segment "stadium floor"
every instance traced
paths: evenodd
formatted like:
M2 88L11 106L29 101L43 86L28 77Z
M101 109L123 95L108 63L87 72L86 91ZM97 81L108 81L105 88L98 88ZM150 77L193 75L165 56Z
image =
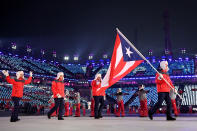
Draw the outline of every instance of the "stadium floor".
M10 130L19 131L80 131L114 131L196 131L197 129L197 117L179 117L178 116L177 121L167 121L166 122L165 117L154 117L154 121L150 121L148 118L132 117L105 117L101 119L97 120L94 119L90 117L80 117L78 118L74 117L70 117L64 118L66 119L62 121L58 121L55 117L49 120L46 116L20 116L21 120L18 122L14 123L10 123L9 121L10 117L0 117L0 131L12 131Z

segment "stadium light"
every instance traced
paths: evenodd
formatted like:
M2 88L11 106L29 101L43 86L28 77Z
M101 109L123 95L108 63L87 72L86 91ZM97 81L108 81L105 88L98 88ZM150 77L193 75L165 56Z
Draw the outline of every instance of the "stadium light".
M68 61L69 60L69 56L67 54L64 58L64 60Z
M52 55L55 59L57 57L56 52L57 51L53 51Z
M78 55L74 55L74 61L78 61L79 60L79 56Z
M16 43L12 42L11 44L11 48L14 50L16 50L17 46L16 47Z
M42 48L41 50L41 54L44 55L45 53L45 52Z
M152 50L149 50L148 53L149 56L152 56L153 52Z
M94 59L93 58L93 54L90 54L88 58L90 60Z
M103 56L104 59L107 59L108 57L107 53L106 55L105 53Z
M186 49L184 48L181 49L181 54L185 54L186 53Z
M197 59L197 54L195 54L195 58Z
M28 53L32 52L32 50L30 46L28 44L27 47L27 51Z

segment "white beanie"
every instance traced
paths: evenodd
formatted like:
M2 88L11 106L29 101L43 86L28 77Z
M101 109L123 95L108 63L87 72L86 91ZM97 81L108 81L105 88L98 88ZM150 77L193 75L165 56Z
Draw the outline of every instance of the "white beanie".
M123 91L122 90L121 88L120 88L119 87L117 91L118 93Z
M140 85L139 88L139 90L141 90L145 88L145 86L144 85Z
M62 72L58 72L57 75L56 79L58 80L62 74L64 76L64 73ZM64 77L63 78L64 81Z
M168 62L166 61L161 61L160 64L161 69L169 71L168 70L169 70L168 66ZM167 69L166 68L167 66Z
M24 72L23 71L19 71L15 73L17 74L16 75L17 79L19 79L21 74L23 74L23 80L24 78Z
M95 81L99 76L101 78L102 77L101 74L96 74L95 77Z

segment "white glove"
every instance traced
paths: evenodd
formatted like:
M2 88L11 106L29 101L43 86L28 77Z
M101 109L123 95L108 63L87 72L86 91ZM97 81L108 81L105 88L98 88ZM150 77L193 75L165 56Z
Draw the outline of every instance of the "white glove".
M66 97L65 96L64 101L66 101Z
M158 79L161 80L163 79L163 75L159 73L159 75Z
M29 74L30 76L31 78L33 76L33 72L31 70Z
M61 96L58 92L57 97L60 98L61 98Z
M174 93L177 94L179 93L177 91L174 87Z
M8 71L3 70L2 72L6 77L10 75L9 74Z

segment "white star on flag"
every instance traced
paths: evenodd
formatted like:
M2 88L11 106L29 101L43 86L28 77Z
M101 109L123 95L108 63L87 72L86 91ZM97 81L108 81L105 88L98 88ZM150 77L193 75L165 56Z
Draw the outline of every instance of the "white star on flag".
M130 47L128 48L124 47L126 48L126 53L130 58L130 54L132 54L134 53L130 51Z

